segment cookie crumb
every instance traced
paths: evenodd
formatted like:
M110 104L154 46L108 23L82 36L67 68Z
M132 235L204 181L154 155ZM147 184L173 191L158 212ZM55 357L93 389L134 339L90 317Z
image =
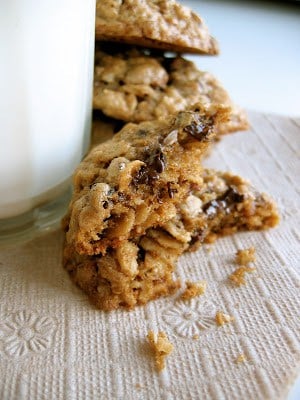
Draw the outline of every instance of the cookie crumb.
M186 283L186 287L185 291L181 294L180 299L187 300L203 294L205 293L207 285L207 282L204 280L195 282L187 281Z
M235 361L237 363L243 363L247 361L247 359L246 354L245 356L242 352L241 354L239 354Z
M255 249L252 245L252 247L243 250L239 250L236 252L236 256L235 260L236 264L243 266L247 266L249 263L254 262L256 261L255 250Z
M196 335L192 335L194 336L192 337L194 340L198 340L199 339L199 335L198 334L194 334Z
M230 322L234 320L234 317L231 316L222 312L218 311L216 314L215 319L217 325L219 326L223 326L225 324Z
M245 285L246 283L245 277L245 273L250 273L256 270L256 268L252 267L242 266L238 268L227 278L231 281L231 282L237 286Z
M147 336L148 340L153 352L154 352L155 362L156 367L159 372L163 370L165 367L165 360L166 356L170 354L173 350L174 346L170 343L168 338L165 332L161 331L159 331L155 338L155 335L153 331L149 331Z

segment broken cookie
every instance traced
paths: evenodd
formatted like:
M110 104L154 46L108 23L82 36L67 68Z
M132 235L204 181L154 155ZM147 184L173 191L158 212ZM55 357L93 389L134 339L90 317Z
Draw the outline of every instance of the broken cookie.
M96 254L91 256L77 253L74 244L66 242L64 253L64 265L74 282L87 293L91 301L100 309L110 310L122 307L131 308L137 305L144 304L156 298L174 293L180 285L173 275L178 258L185 250L193 250L207 239L210 235L221 236L242 230L257 230L266 229L276 225L278 221L278 215L276 207L272 200L265 195L257 192L248 182L239 177L226 173L217 172L212 170L205 170L198 178L198 184L193 181L189 191L182 200L175 205L176 213L160 226L152 227L139 236L121 242L117 248L111 248L107 249L106 255Z
M215 126L228 116L228 108L213 106L206 109L200 105L195 107L197 112L181 112L163 120L146 122L139 124L128 124L110 140L93 148L76 170L74 178L74 192L68 214L64 220L67 242L80 254L105 254L108 248L117 248L122 241L139 237L152 227L162 225L176 215L176 203L180 202L191 189L192 184L199 184L202 169L200 162L202 154L206 151L209 141L213 139Z

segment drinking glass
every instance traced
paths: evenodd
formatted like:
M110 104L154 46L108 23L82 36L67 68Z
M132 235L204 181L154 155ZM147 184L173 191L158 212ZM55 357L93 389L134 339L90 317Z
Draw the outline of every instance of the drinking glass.
M0 243L13 243L33 237L43 231L47 231L57 226L66 210L70 194L70 182L73 171L87 150L89 142L91 121L95 17L95 0L0 0L1 5L0 18Z

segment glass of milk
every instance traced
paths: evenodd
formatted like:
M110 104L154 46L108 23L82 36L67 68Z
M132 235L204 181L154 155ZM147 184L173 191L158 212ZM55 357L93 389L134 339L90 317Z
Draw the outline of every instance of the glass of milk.
M0 18L0 244L28 239L40 232L57 227L66 210L69 199L71 178L73 172L85 153L89 144L92 98L95 14L95 0L0 0L1 7Z

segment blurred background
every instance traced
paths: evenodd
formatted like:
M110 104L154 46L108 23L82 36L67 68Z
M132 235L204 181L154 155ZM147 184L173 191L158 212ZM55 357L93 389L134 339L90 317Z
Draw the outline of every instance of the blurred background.
M179 0L182 4L189 6L203 17L212 35L216 37L219 43L221 51L220 55L216 57L198 56L189 56L201 69L208 70L213 73L219 78L235 102L250 110L281 114L300 118L300 1L259 1Z

